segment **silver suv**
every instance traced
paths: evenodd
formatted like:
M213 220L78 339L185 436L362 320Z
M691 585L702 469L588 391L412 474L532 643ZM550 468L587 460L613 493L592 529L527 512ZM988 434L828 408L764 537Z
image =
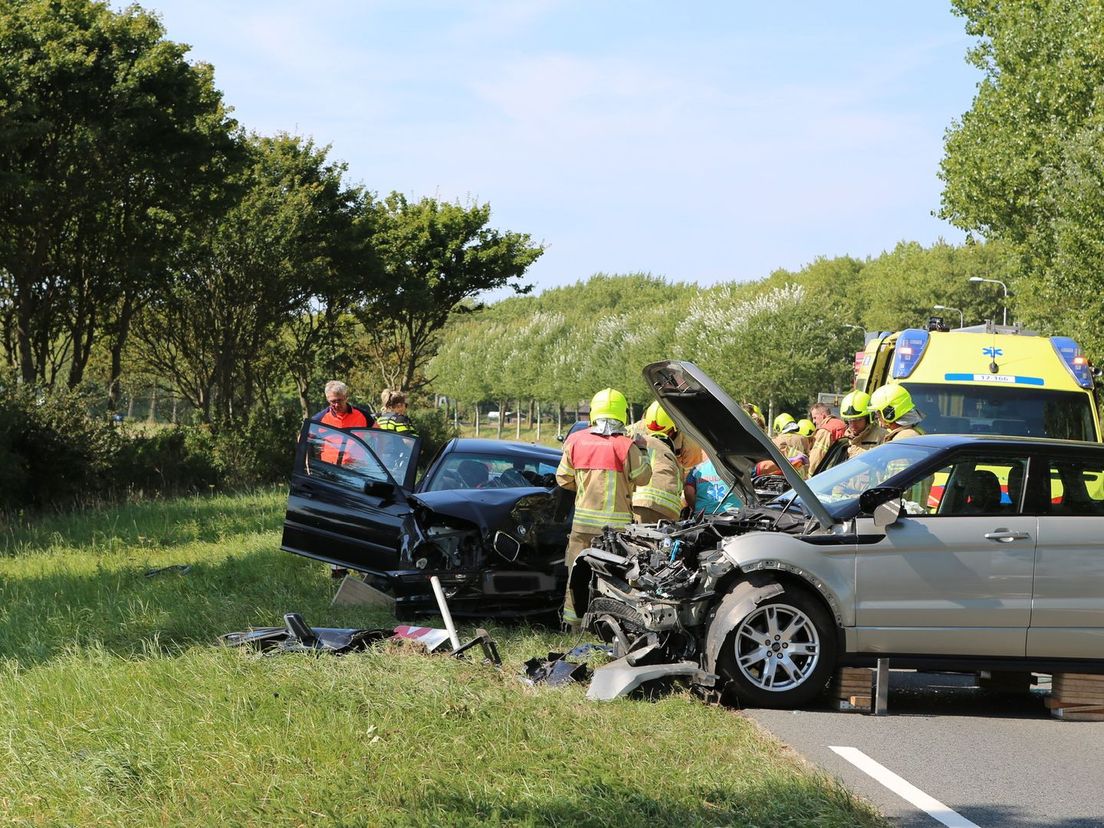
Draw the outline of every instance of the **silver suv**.
M577 606L588 605L587 623L625 657L611 665L618 687L635 686L648 677L682 672L697 682L718 685L737 701L754 706L790 707L807 703L821 691L838 666L863 666L888 655L900 667L1104 672L1104 445L1043 439L934 435L888 443L805 481L793 472L768 438L725 392L690 362L661 362L646 367L645 377L677 425L700 442L746 505L737 510L674 523L609 530L579 559L570 578ZM772 458L787 474L792 490L767 502L758 502L751 479L756 462Z

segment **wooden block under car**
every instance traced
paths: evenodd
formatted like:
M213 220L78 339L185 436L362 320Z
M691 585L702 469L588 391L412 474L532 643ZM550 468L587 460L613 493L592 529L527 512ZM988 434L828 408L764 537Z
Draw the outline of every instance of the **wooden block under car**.
M833 700L832 707L841 711L869 712L872 708L873 684L873 671L869 668L842 668L837 671L829 688Z
M1052 679L1052 692L1044 702L1055 718L1074 721L1104 721L1104 675L1068 673L1055 673Z

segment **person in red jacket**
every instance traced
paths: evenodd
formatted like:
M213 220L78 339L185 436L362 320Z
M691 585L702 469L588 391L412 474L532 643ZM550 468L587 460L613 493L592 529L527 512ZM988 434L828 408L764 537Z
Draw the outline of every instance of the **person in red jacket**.
M832 415L831 410L826 404L818 402L809 409L809 418L814 423L815 429L811 448L809 454L809 476L816 474L819 470L819 466L833 444L843 436L847 428L846 423L842 420Z
M312 421L342 429L357 428L369 428L374 426L375 420L371 412L351 405L348 400L350 391L344 382L332 380L325 385L325 391L328 407L312 416ZM320 458L323 462L336 463L340 462L342 456L341 447L344 441L327 439L320 453Z

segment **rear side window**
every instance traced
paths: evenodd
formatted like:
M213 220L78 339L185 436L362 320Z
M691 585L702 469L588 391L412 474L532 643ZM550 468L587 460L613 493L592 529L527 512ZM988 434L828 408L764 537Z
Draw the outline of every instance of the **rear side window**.
M1050 495L1046 514L1057 515L1104 516L1104 461L1071 459L1069 460L1051 460L1050 465Z

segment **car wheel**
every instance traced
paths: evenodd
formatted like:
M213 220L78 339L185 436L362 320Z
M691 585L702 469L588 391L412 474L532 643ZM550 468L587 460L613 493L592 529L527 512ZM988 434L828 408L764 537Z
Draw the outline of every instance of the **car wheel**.
M821 692L834 671L837 653L836 630L832 619L821 603L809 593L787 584L784 592L764 601L738 623L726 640L717 660L717 669L726 683L725 692L747 706L788 708L807 704Z

